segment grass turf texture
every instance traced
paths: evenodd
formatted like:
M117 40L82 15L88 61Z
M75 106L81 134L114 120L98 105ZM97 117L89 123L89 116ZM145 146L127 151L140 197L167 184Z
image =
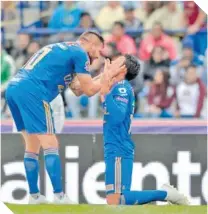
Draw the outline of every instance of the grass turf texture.
M207 207L205 206L173 206L175 205L165 206L146 205L142 206L118 206L96 205L19 205L5 204L16 214L78 214L82 213L87 214L117 214L115 213L121 214L119 213L126 214L160 214L206 214Z

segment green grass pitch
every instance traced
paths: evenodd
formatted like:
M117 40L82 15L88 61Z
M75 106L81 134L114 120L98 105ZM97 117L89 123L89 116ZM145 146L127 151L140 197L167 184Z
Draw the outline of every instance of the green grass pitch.
M150 205L140 206L118 206L96 205L17 205L5 204L16 214L82 214L80 213L87 214L122 214L206 214L207 212L207 207L205 206L173 206L175 205L163 206Z

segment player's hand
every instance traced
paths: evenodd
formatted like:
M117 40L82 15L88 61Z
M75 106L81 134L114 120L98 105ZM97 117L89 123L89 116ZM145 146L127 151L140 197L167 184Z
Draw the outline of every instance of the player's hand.
M108 71L110 65L110 61L109 59L105 59L104 72L102 74L101 78L101 82L102 86L100 92L101 95L104 95L108 93L110 89L109 86L110 79Z
M109 76L112 80L112 78L117 76L121 73L127 72L126 71L125 60L126 60L124 56L120 56L122 57L119 57L108 65L107 70L109 72Z
M109 59L107 59L105 61L104 71L103 74L103 78L105 78L105 80L109 82L110 85L112 85L119 81L123 80L124 77L126 73L126 66L124 65L125 61L125 57L121 56L123 57L120 57L111 63Z
M80 96L82 93L82 92L79 80L78 80L77 76L75 76L69 86L69 87L73 92L76 96Z

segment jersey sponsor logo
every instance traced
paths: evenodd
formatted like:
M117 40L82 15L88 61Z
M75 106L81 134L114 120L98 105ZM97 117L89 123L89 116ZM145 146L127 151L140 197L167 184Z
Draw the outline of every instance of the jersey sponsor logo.
M126 88L118 88L119 92L123 94L127 92Z
M120 94L120 96L127 96L127 89L122 87L123 88L118 88L118 90Z
M117 96L114 98L118 101L119 101L123 102L127 104L128 103L128 99L123 97Z

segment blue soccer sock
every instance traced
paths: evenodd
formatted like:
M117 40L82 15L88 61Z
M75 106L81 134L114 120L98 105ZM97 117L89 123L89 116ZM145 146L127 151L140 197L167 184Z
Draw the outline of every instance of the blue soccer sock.
M143 191L125 191L121 196L120 204L133 205L140 204L144 204L155 201L165 201L166 195L167 197L167 193L166 191L154 190L147 190Z
M26 173L26 177L29 185L29 190L30 194L35 194L39 193L38 183L39 165L38 158L38 154L27 152L25 152L24 159L24 164Z
M58 149L54 148L50 148L45 150L44 151L45 161L46 169L50 178L51 182L53 187L54 193L61 193L63 192L62 183L61 168L61 164L60 157L58 151Z

